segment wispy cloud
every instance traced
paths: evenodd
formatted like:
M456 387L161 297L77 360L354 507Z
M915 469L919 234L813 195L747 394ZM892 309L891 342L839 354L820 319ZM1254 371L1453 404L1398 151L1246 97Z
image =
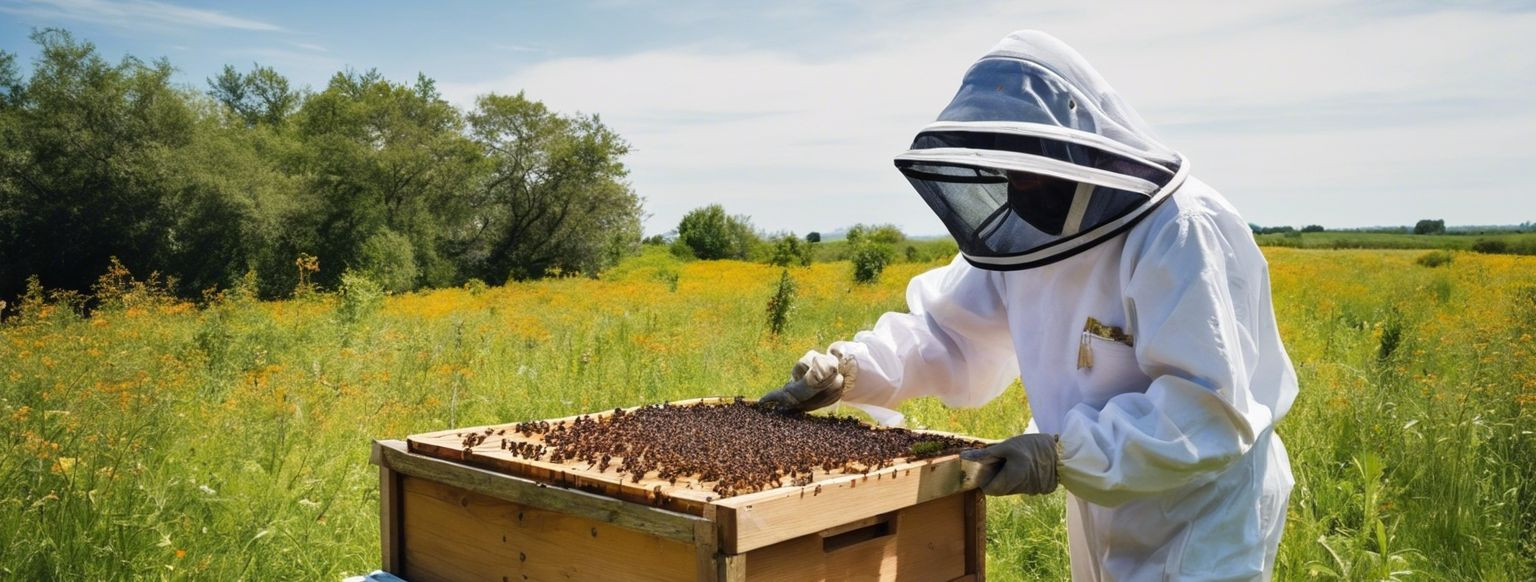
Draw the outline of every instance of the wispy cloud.
M552 52L547 48L538 46L519 44L494 43L490 46L495 49L508 52L542 54L546 54Z
M217 11L186 7L152 0L4 0L0 5L0 11L42 18L86 22L125 28L143 27L250 30L255 31L281 31L281 27L264 21L240 17Z

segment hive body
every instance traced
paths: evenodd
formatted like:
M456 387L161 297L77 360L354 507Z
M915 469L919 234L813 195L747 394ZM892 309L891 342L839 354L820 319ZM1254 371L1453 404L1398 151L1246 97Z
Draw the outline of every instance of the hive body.
M876 459L872 448L860 460L808 468L798 460L759 463L753 480L734 475L703 475L641 462L626 463L621 456L591 451L592 444L566 448L587 451L573 459L536 450L550 426L573 419L469 428L412 436L406 441L376 441L373 457L381 472L381 526L384 568L411 580L602 580L793 580L836 579L901 580L973 580L983 578L984 500L952 448L966 443L950 435L879 433L884 453L905 448L921 452L893 459ZM669 405L723 407L707 411L733 422L760 422L728 408L742 403L703 398ZM724 442L721 449L703 448L704 453L733 452L737 459L726 466L752 468L738 459L755 455ZM646 411L631 409L581 417L594 425ZM646 457L687 461L664 450L653 449ZM787 467L780 475L761 466ZM648 407L666 416L679 412Z

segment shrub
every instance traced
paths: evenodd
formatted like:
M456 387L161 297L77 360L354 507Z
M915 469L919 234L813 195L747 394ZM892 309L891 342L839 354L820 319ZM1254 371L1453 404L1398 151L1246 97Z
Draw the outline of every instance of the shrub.
M891 224L877 225L872 225L857 224L850 228L845 239L851 244L857 244L863 242L869 242L877 244L895 245L905 240L906 236L899 228Z
M1325 230L1323 226L1314 224L1305 226L1300 231L1304 233L1311 232L1324 232Z
M408 237L389 229L384 229L365 240L359 251L359 268L360 272L377 283L385 290L395 292L414 290L420 275L412 242Z
M806 241L809 243L819 243L821 240L821 234L818 232L811 232L806 235Z
M337 313L341 320L347 323L356 323L370 316L383 305L384 291L380 285L362 273L349 270L342 274L339 290L339 303Z
M1421 255L1415 260L1419 265L1432 268L1447 265L1453 261L1454 255L1448 251L1441 250L1437 251L1432 251Z
M809 266L812 261L810 245L792 234L775 239L768 261L772 265L783 267L798 266Z
M668 251L674 257L681 260L693 260L698 258L695 254L692 248L681 240L676 240L669 246Z
M1500 254L1508 252L1510 246L1504 241L1483 239L1475 242L1471 248L1475 252L1491 254Z
M766 307L767 325L770 333L776 336L781 334L787 325L789 316L792 311L796 290L796 286L787 269L782 271L774 292L770 297Z
M689 247L694 257L707 260L722 259L747 259L758 239L746 217L727 215L720 205L711 205L690 211L679 224L677 242Z
M855 245L851 255L853 266L853 279L859 283L872 283L877 281L883 270L892 260L892 254L888 247L868 242L864 242Z

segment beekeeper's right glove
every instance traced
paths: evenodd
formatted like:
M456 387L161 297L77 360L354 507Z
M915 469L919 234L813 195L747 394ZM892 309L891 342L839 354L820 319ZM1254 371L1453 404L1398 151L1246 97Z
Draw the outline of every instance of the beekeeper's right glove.
M853 357L842 349L846 342L835 342L829 347L827 355L813 350L807 352L792 368L789 383L761 397L758 401L793 410L810 411L828 406L838 401L844 392L851 387L857 371L857 364Z
M1058 487L1059 451L1058 438L1054 435L1035 433L1025 433L981 449L965 450L960 458L982 464L976 481L986 495L1045 494L1054 491Z

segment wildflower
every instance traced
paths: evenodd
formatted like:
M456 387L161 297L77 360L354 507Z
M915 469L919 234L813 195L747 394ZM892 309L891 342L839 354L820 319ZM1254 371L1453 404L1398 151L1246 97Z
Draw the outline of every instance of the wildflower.
M54 474L67 474L72 470L76 463L76 458L70 457L60 457L55 460L50 470Z

